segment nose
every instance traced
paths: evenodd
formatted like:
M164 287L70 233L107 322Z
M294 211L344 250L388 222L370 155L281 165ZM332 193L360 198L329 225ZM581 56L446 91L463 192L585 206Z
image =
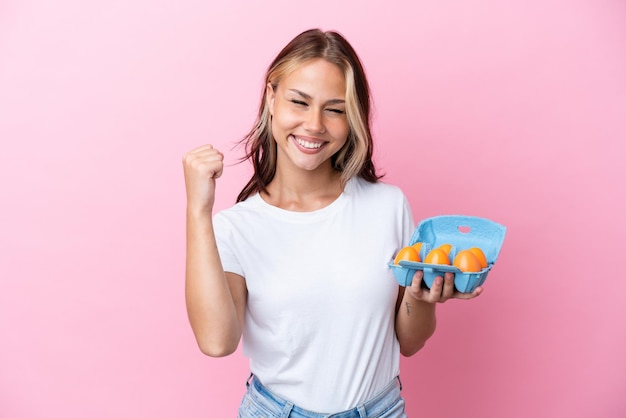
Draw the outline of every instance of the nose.
M322 111L311 110L307 116L308 116L305 121L304 126L305 130L309 132L318 133L324 133L326 129L325 128Z

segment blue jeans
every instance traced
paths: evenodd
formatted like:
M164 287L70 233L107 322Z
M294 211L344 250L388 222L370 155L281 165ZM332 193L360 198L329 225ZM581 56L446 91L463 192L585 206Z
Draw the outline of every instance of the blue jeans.
M286 400L281 398L262 385L257 378L252 375L246 383L247 389L239 409L238 418L406 418L405 409L405 403L401 395L401 383L399 377L395 378L380 392L368 401L349 410L332 414L322 414L303 409Z

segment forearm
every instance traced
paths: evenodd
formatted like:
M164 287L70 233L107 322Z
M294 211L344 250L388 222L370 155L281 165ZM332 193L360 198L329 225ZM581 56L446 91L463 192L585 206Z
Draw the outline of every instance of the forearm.
M401 353L405 356L411 356L421 349L429 338L433 335L436 327L436 304L418 300L412 297L409 292L405 292L397 309L395 329L400 345Z
M206 354L212 356L222 356L232 353L237 347L241 334L241 323L230 287L222 267L217 248L210 214L197 214L187 211L187 242L185 287L186 305L190 323L200 349Z

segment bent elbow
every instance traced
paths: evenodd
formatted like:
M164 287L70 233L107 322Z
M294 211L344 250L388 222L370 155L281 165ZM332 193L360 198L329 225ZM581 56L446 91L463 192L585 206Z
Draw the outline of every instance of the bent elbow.
M405 357L410 357L412 356L422 349L425 345L425 341L420 344L414 345L410 347L402 346L401 344L400 351L401 355Z
M414 355L418 352L425 347L426 343L434 333L435 327L433 326L427 333L421 336L417 336L414 338L400 341L400 352L402 356L406 357L410 357Z
M216 358L229 356L235 352L238 346L231 344L225 345L227 344L218 345L220 344L208 344L199 342L198 345L201 352L206 355L210 357L214 357Z
M216 358L229 356L235 352L235 350L231 349L225 349L205 348L201 347L201 352L206 355L210 357Z

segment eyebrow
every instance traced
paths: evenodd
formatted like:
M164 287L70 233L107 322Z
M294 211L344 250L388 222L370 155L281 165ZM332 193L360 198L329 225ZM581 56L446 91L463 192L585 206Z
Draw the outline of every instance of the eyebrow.
M308 100L312 100L312 96L306 93L296 89L289 89L289 91L293 92L299 95L303 98ZM326 102L326 104L345 104L345 100L341 99L331 99Z

